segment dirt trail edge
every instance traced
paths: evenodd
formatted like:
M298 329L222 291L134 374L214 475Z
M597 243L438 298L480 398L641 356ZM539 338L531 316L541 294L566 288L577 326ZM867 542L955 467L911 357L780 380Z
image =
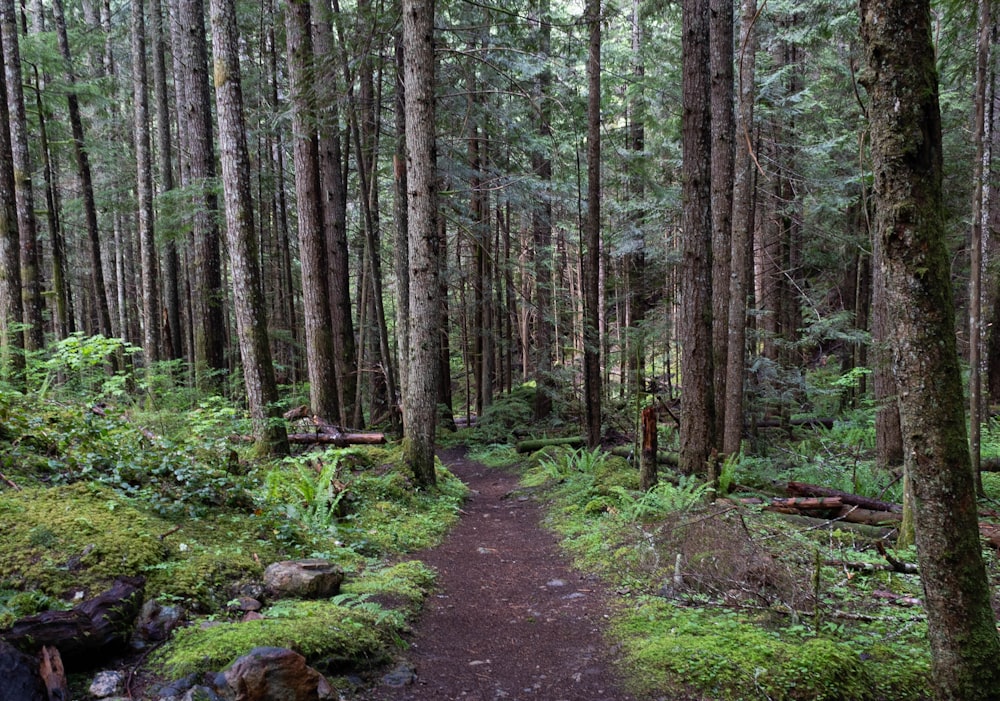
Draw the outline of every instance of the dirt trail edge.
M363 695L367 700L382 701L536 699L547 701L632 700L616 679L603 631L606 627L604 595L599 581L571 569L552 534L540 526L540 505L519 491L517 476L466 459L462 449L441 452L442 461L471 488L461 520L442 545L415 555L438 570L438 592L431 595L409 641L404 670L384 677L380 685Z

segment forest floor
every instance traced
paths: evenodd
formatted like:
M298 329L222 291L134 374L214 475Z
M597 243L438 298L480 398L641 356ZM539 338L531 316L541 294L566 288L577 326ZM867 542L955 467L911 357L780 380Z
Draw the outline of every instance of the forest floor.
M489 467L466 458L464 449L449 449L440 455L447 467L471 489L460 520L442 545L415 555L438 571L438 591L429 598L411 636L401 665L359 696L367 701L493 701L497 699L559 701L638 701L623 689L614 666L615 651L604 634L610 594L596 577L571 569L554 536L541 525L542 505L519 487L518 477L511 471Z

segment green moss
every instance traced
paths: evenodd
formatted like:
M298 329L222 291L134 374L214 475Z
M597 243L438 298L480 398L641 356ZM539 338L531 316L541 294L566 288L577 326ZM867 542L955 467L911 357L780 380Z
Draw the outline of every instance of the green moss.
M365 570L360 576L347 580L342 587L344 593L360 597L373 596L395 602L401 600L407 614L415 614L423 601L432 589L436 579L436 572L419 560L411 560L398 563L389 567Z
M221 670L255 647L262 646L288 647L297 651L313 664L328 658L335 658L340 661L349 660L355 668L367 667L385 660L390 638L379 626L374 615L367 611L343 607L327 601L298 601L293 604L274 608L264 619L239 623L224 623L205 628L194 626L178 631L173 639L151 657L152 666L170 677Z
M780 636L755 622L748 622L725 610L679 609L662 600L649 599L617 623L616 634L622 641L628 662L638 672L632 677L642 692L693 694L720 701L762 697L778 701L834 701L845 699L918 698L928 693L927 667L902 658L885 646L878 647L878 657L867 652L877 647L866 644L860 653L854 643L815 636Z
M165 562L148 570L148 585L150 590L166 597L185 600L202 610L213 610L223 607L227 601L235 596L239 583L261 578L263 571L262 563L249 555L236 552L215 552L201 551L187 556Z
M0 495L0 533L4 534L0 550L0 579L15 589L35 589L52 596L61 596L73 591L83 591L89 596L108 588L116 576L141 574L164 558L164 547L158 536L172 528L166 521L143 513L129 504L112 490L94 485L77 484L63 487L29 489Z

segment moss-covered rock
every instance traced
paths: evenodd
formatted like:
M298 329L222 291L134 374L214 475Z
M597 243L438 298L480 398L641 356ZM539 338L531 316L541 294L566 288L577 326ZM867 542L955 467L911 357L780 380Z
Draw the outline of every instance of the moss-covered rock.
M152 655L151 662L165 675L176 678L190 674L221 670L255 647L287 647L300 653L314 666L328 658L349 661L354 668L365 668L384 661L390 644L387 632L380 626L376 615L364 609L344 607L328 601L294 601L270 609L263 619L237 623L222 623L208 627L191 627L178 631L169 643Z

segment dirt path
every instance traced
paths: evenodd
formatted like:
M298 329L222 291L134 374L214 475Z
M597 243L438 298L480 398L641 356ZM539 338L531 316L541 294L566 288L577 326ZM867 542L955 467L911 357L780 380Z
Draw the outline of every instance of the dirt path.
M466 459L462 451L452 450L441 455L444 461L472 490L459 523L443 544L418 556L439 571L439 591L430 598L411 638L404 667L386 678L365 697L374 701L537 699L547 701L631 700L616 681L602 632L605 626L601 584L570 569L553 536L539 525L540 507L534 500L517 493L517 477Z

